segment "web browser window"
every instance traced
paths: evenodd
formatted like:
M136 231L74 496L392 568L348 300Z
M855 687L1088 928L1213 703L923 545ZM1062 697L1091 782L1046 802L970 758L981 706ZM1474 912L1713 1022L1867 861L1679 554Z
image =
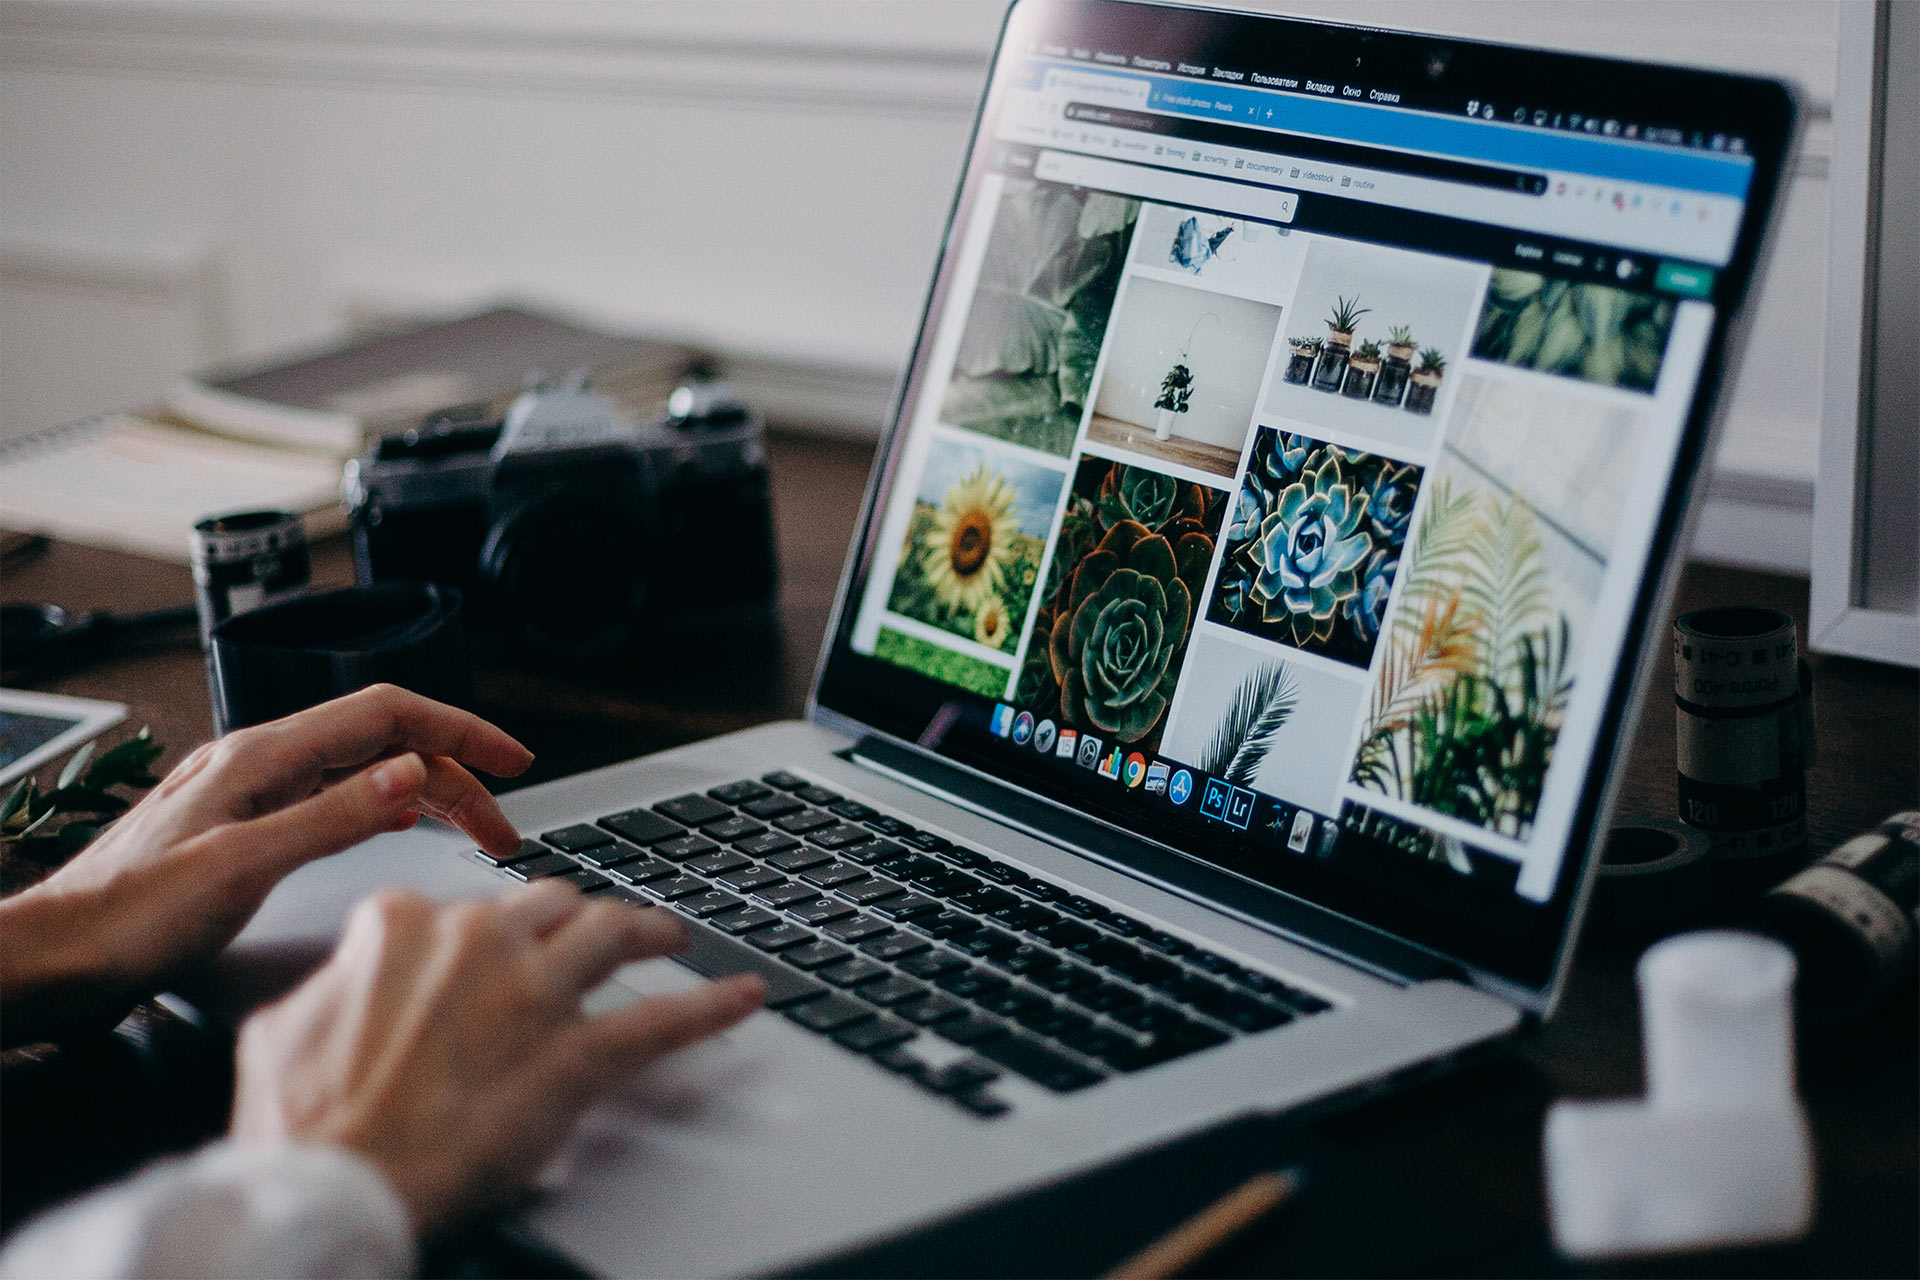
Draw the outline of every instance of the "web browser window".
M1410 893L1496 930L1555 898L1713 333L1721 274L1735 255L1755 164L1747 137L1532 103L1444 95L1165 48L1102 48L1040 30L1005 52L905 403L844 639L853 652L947 689L925 743L977 724L971 762L1054 795L1069 795L1232 872L1291 890Z

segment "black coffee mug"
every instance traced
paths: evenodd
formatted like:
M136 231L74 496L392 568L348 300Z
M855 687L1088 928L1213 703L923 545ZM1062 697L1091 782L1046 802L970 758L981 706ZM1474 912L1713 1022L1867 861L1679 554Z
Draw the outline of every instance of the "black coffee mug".
M463 707L471 701L471 676L462 621L462 599L456 589L428 584L392 583L304 595L226 618L212 628L208 665L216 732L221 734L290 714L376 683L393 683L441 702Z

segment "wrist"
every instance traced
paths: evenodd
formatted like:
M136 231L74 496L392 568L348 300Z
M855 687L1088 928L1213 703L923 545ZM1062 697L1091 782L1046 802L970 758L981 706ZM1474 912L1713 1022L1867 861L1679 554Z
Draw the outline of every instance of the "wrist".
M109 915L93 889L72 890L41 884L0 901L0 1015L0 1036L7 1045L30 1042L70 1023L87 1021L126 1000L130 985L107 942Z

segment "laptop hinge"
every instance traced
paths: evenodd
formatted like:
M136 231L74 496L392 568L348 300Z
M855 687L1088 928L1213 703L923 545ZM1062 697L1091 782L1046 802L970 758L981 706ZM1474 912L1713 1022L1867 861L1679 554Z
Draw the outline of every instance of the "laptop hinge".
M1392 981L1407 983L1443 978L1467 980L1466 972L1450 961L1307 902L1210 867L1170 849L1007 786L988 777L880 737L864 736L840 754L851 763L877 771L1001 824L1272 933Z

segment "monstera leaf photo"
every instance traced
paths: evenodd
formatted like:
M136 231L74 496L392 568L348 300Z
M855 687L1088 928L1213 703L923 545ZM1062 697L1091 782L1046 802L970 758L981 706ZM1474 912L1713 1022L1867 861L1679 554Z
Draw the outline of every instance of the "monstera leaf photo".
M1207 615L1209 621L1365 668L1380 633L1421 480L1422 468L1293 434L1262 428L1227 523L1226 548Z
M1017 705L1070 727L1150 752L1157 749L1184 660L1223 505L1221 492L1142 468L1095 458L1081 459L1014 694Z
M1139 203L1108 194L1022 180L1009 181L1001 200L940 414L942 422L1064 457L1070 452L1085 407Z

